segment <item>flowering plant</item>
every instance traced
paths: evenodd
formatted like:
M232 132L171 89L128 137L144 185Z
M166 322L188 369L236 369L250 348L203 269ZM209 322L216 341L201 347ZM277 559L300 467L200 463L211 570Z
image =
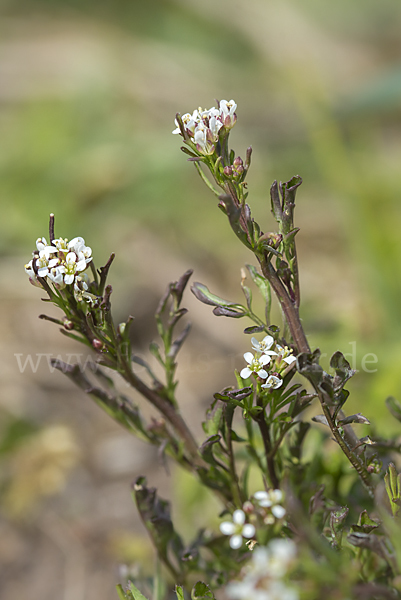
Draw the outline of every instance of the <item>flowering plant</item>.
M263 316L254 311L253 294L243 270L241 284L246 303L229 302L212 293L203 283L193 283L191 290L198 300L213 307L213 315L251 321L243 333L252 336L244 357L246 364L234 373L234 383L217 392L203 424L205 439L199 445L181 414L176 393L177 356L189 332L189 324L176 333L177 325L188 311L180 305L192 271L187 271L178 281L170 283L156 310L156 323L162 346L153 341L149 350L166 373L162 382L148 362L132 353L130 338L131 317L117 325L111 315L111 286L106 283L113 256L98 271L83 238L55 239L53 214L50 219L49 240L38 238L32 260L24 267L32 283L47 292L46 300L54 303L65 313L62 319L40 316L60 325L63 333L93 348L97 361L85 369L56 360L52 363L124 427L156 447L189 472L216 496L221 506L220 525L194 533L192 542L185 544L172 521L169 503L159 498L155 489L148 487L144 477L137 478L132 493L169 583L175 583L176 600L226 598L245 600L273 600L398 598L401 587L401 555L399 509L401 502L401 480L393 461L399 460L399 442L358 436L352 425L370 423L361 413L346 416L343 410L350 393L344 387L355 372L339 350L330 359L331 374L319 364L320 350L311 350L300 317L300 291L294 219L296 193L303 180L298 176L271 187L271 208L278 230L265 233L252 217L245 178L250 166L252 149L247 148L245 162L229 148L229 135L237 120L235 102L222 100L217 107L176 116L175 134L183 138L182 149L214 194L235 235L254 256L256 264L245 267L264 304ZM321 445L334 443L349 467L328 468L321 455L309 440L313 420L327 428L330 436L321 436ZM131 399L119 392L103 368L114 370L159 412L160 419L147 422ZM116 587L121 600L145 600L134 581ZM272 289L283 313L281 328L271 322ZM401 404L390 398L386 403L393 416L401 422ZM140 364L149 376L150 384L138 376L132 365ZM320 404L322 414L310 419L307 409L313 404ZM151 591L154 600L168 597L156 584Z

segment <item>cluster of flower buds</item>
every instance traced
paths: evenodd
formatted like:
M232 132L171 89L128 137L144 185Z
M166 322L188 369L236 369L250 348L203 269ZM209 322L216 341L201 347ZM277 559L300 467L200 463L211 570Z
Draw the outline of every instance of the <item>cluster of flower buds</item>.
M181 135L186 139L190 139L200 154L207 155L212 155L215 151L215 144L219 141L219 136L222 130L229 130L235 125L237 118L235 112L237 105L233 100L227 101L222 99L219 103L219 108L213 107L207 110L200 108L194 110L192 114L188 113L184 114L181 118L183 129L181 129L180 124L177 119L175 120L176 128L172 133Z
M65 238L54 239L49 245L43 236L42 238L37 238L36 245L37 250L33 252L33 258L25 266L25 270L33 284L41 287L41 283L39 278L46 279L55 285L58 289L62 289L67 285L74 284L76 291L87 292L87 285L80 275L85 270L92 259L92 252L91 248L85 245L85 240L81 237L77 237L69 241Z
M266 381L261 387L267 389L277 389L282 386L283 381L280 375L288 365L291 365L296 359L291 350L287 346L283 347L276 343L272 336L267 335L260 343L254 336L251 340L252 346L256 353L254 356L251 352L245 352L244 357L248 365L240 371L240 376L244 379L248 379L251 375L255 375L261 379ZM269 371L266 370L267 365L271 365ZM270 349L274 346L275 350Z
M226 166L223 171L225 176L229 178L233 178L235 180L240 180L244 172L243 160L239 156L234 159L232 166Z

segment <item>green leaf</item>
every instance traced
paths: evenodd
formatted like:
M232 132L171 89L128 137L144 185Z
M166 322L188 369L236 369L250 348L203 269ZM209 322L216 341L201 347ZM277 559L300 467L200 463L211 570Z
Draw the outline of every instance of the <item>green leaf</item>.
M221 400L222 400L216 393L215 397L216 401L212 406L206 413L206 421L202 423L202 427L206 434L210 437L215 435L219 432L222 422L223 406Z
M160 348L158 344L154 341L150 343L149 349L151 353L158 361L164 368L165 364L163 360L160 352Z
M350 365L341 352L337 351L332 356L330 362L330 366L335 369L336 375L333 381L333 388L335 393L341 390L347 381L355 374L355 370L351 369Z
M213 309L213 314L217 316L222 316L234 318L241 318L247 315L247 314L244 307L243 310L244 312L232 309L233 308L227 308L218 306Z
M389 411L397 420L401 422L401 407L400 403L393 397L391 396L386 399L385 403Z
M130 580L129 585L129 589L133 596L134 600L148 600L136 587Z
M198 581L193 588L191 592L191 600L215 600L214 594L213 594L208 585L200 581Z
M120 599L121 600L129 600L127 595L124 591L120 583L116 587L118 595Z
M231 440L237 442L245 442L248 440L239 436L238 435L234 430L231 430Z
M206 304L214 306L225 307L238 307L245 308L240 305L227 301L210 292L208 288L204 284L196 282L191 286L191 290L197 299Z
M217 466L221 466L216 460L213 454L213 446L220 441L221 437L219 434L215 434L206 439L201 446L199 450L201 455L205 461L212 465Z
M244 333L247 334L251 334L260 333L264 331L266 327L262 326L258 326L254 325L256 326L251 326L244 329Z
M198 163L199 162L194 162L196 168L200 176L203 181L212 192L218 197L220 197L220 191L216 190L214 187L203 172Z
M151 537L160 558L165 562L169 560L168 558L170 551L174 554L180 567L182 567L181 558L184 548L182 540L175 530L170 515L170 503L158 497L155 488L147 488L145 477L139 477L135 482L133 489L133 496L142 520Z
M261 295L265 303L265 308L266 322L269 323L270 322L271 298L271 290L270 285L266 278L261 275L253 265L246 264L246 267L248 270L254 283L255 283L258 288Z
M351 415L343 419L338 421L339 426L340 425L344 425L352 423L365 424L370 424L370 421L360 413L356 413L358 414Z
M248 239L248 235L247 231L244 231L243 227L240 221L242 212L241 207L237 205L232 198L228 195L220 195L219 197L221 202L224 206L226 210L227 215L229 219L231 227L236 235L245 246L252 250L252 246Z
M246 299L248 309L249 309L250 312L252 308L252 292L250 288L242 283L241 282L241 286Z
M184 598L184 594L182 586L180 586L176 585L175 591L177 598L177 600L185 600Z

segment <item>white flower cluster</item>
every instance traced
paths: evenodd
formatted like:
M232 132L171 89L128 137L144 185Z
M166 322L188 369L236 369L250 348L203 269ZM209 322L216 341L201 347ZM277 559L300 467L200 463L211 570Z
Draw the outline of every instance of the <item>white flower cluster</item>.
M293 587L288 586L283 580L284 577L293 563L296 556L296 545L291 539L273 539L267 547L258 547L253 551L251 561L243 570L244 575L241 581L233 581L226 587L226 591L229 598L233 600L299 600L299 592Z
M185 130L195 145L199 153L206 155L210 155L214 153L215 149L215 144L218 140L220 131L223 127L228 130L234 126L237 118L235 112L237 105L233 100L228 101L220 100L218 108L213 107L207 110L200 108L196 109L192 114L187 113L182 116L182 122ZM181 129L176 118L175 123L177 127L172 133L175 134L181 134Z
M81 272L85 270L92 259L92 252L91 248L85 245L85 240L81 237L76 237L70 241L61 238L53 240L52 244L48 244L45 238L38 238L36 245L37 249L33 254L33 258L29 263L25 265L25 271L29 276L32 283L38 284L37 277L43 278L47 278L60 289L73 283L78 277Z
M280 388L283 382L278 372L282 371L287 366L293 363L296 359L291 350L287 347L283 347L275 343L273 336L266 335L260 343L253 336L251 340L253 350L257 351L255 356L250 352L245 352L244 357L248 365L241 370L240 375L243 379L249 378L252 374L256 374L261 379L266 379L265 383L261 387L267 389L275 389ZM275 372L269 375L269 373L264 367L270 364L273 359ZM275 345L275 351L270 349Z

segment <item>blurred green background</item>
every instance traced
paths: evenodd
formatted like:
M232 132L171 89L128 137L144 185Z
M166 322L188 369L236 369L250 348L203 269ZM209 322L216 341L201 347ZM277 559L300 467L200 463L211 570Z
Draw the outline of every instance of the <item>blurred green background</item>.
M92 248L98 267L115 250L117 258L112 276L117 317L134 314L137 350L143 353L155 333L151 318L164 287L188 268L195 268L195 277L222 295L240 301L239 268L251 258L237 243L215 201L179 149L180 140L172 134L175 113L213 105L215 98L236 99L238 120L230 143L242 157L250 144L255 149L248 181L252 211L264 230L274 227L267 194L273 179L285 181L299 173L305 181L298 194L297 213L304 324L313 346L329 354L340 348L360 372L350 385L353 395L351 408L376 421L379 432L398 432L382 405L387 395L401 396L401 357L401 203L401 6L397 0L337 1L228 0L114 1L0 1L0 172L1 334L0 450L2 473L0 480L0 594L7 600L19 598L30 587L30 597L52 600L59 589L66 600L111 599L119 562L135 563L145 544L129 495L129 483L136 475L154 473L149 478L171 496L171 483L148 448L128 439L57 374L50 374L44 358L38 370L21 373L14 355L30 352L63 356L79 351L47 323L38 321L40 292L29 286L22 265L29 260L37 236L47 235L48 212L56 214L56 235L70 238L80 234ZM242 366L241 355L250 346L238 321L213 320L210 310L187 298L195 328L181 372L183 396L195 430L213 392L232 382L232 368ZM191 482L173 473L180 485L179 510L194 504L181 519L191 524L199 497Z

